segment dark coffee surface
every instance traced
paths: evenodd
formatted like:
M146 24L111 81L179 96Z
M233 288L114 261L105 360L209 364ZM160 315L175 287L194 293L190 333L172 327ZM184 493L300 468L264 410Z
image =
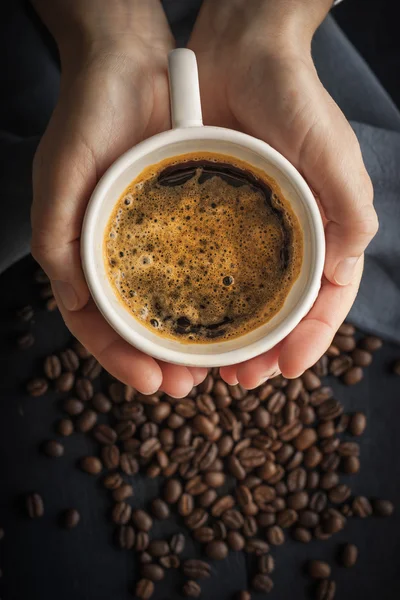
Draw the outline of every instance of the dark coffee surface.
M302 234L296 217L274 181L241 161L222 155L205 153L179 156L148 168L130 185L118 202L110 220L105 242L105 255L109 276L121 300L137 319L163 336L187 342L209 342L217 339L221 341L240 336L268 321L279 311L300 271L302 256Z

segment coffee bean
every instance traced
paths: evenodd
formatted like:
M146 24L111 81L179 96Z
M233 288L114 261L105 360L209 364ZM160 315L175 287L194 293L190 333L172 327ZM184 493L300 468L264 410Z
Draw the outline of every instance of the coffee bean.
M148 579L140 579L136 585L135 594L140 600L147 600L153 595L154 589L154 583Z
M43 395L47 392L48 388L48 383L46 379L42 378L37 378L30 380L27 384L26 388L29 395L33 397L38 397Z
M21 335L17 338L17 345L20 350L26 350L33 346L34 345L35 339L32 333L28 332Z
M392 515L394 511L394 507L393 503L387 500L379 499L374 499L372 502L374 515L382 517L388 517Z
M16 311L16 316L19 321L22 322L26 323L32 320L34 313L32 306L28 305L27 305L20 308Z
M87 378L93 381L95 379L99 376L102 371L102 368L100 364L93 355L83 362L82 367L82 375Z
M349 568L355 565L357 561L358 555L358 547L353 544L346 544L341 548L340 557L340 562L344 567Z
M205 548L205 552L208 557L215 560L223 560L228 554L228 548L227 544L223 541L219 540L213 540L207 544Z
M60 353L60 359L62 367L65 371L70 372L75 372L79 367L79 358L77 354L71 349L66 349Z
M316 600L334 600L335 595L336 591L336 586L335 582L331 580L327 579L320 581L316 589Z
M319 513L322 512L325 508L327 504L327 496L324 492L320 491L316 491L310 498L309 507L312 511Z
M279 512L277 515L277 525L281 527L282 528L288 528L292 526L297 520L298 516L297 512L292 509L283 509L285 510Z
M185 519L185 524L188 528L193 530L203 526L207 523L208 519L208 515L206 511L202 508L195 508Z
M58 357L54 355L50 355L45 359L44 364L44 372L46 377L51 380L55 380L60 376L61 372L61 363Z
M252 469L261 465L266 461L265 453L261 450L256 448L251 448L246 448L239 452L239 460L242 466L246 469Z
M93 434L94 438L101 444L106 445L110 445L115 444L117 439L117 435L114 429L109 426L105 424L100 424L95 427Z
M185 576L191 579L201 579L209 577L211 572L210 565L204 561L196 559L186 560L183 564L183 571Z
M303 527L295 527L292 531L292 535L295 540L300 542L303 543L308 543L312 540L312 536L311 532L307 529Z
M327 355L323 355L313 366L312 369L317 376L321 378L321 377L325 377L328 373L328 359Z
M253 579L251 584L253 588L257 591L266 593L270 593L273 588L273 582L269 575L258 573Z
M292 440L299 435L303 428L302 424L299 422L293 422L288 424L281 427L278 432L279 437L281 441L287 442Z
M351 494L351 490L348 485L343 484L339 484L331 489L329 492L328 497L331 503L336 504L341 504L349 498Z
M365 414L360 412L355 412L351 417L349 428L349 430L353 436L361 436L364 432L367 424L367 420Z
M171 569L175 569L179 568L180 564L180 560L178 556L171 554L159 558L159 562L164 568Z
M323 561L317 560L311 560L308 564L308 572L310 576L314 579L328 579L331 573L331 569L329 564Z
M196 582L191 580L187 580L189 581L186 581L184 585L183 584L182 592L185 597L192 597L196 598L200 596L201 592L201 588L199 584Z
M308 493L304 491L300 491L289 495L287 498L287 507L293 509L297 511L301 510L307 507L309 501L309 497Z
M117 502L114 506L112 510L112 518L113 522L119 525L126 525L129 521L131 517L131 513L132 511L131 506L126 503L122 501L121 502Z
M80 516L79 512L75 509L67 509L62 515L62 522L64 527L68 529L70 529L75 528L78 524L80 520Z
M226 495L219 498L212 506L211 511L212 516L216 517L220 517L226 510L233 508L235 501L233 497L229 495Z
M269 543L275 546L283 544L285 540L284 532L283 532L282 528L277 525L276 525L269 527L266 531L266 538Z
M125 452L120 455L120 467L123 472L127 475L135 475L139 470L139 465L137 460L130 452Z
M308 369L302 374L301 378L303 382L305 389L310 392L321 387L321 381L317 375L310 369Z
M78 431L83 432L87 432L91 430L95 425L97 421L97 413L90 409L85 409L82 413L78 418L76 422L76 427Z
M310 489L310 490L318 488L320 483L320 476L319 472L315 471L309 471L307 474L307 479L306 488Z
M132 522L135 527L139 530L149 532L152 527L153 523L152 519L148 513L143 510L139 509L132 512Z
M185 536L181 533L176 533L178 534L173 535L170 541L170 546L171 552L177 555L181 554L184 550L185 546Z
M102 393L95 393L92 399L92 405L95 410L100 413L106 414L107 413L111 410L112 406L112 404L110 400Z
M362 518L369 517L372 513L372 507L370 501L366 497L360 496L356 496L353 500L352 505L352 509L355 516Z
M153 564L144 564L141 569L141 573L143 577L150 580L154 582L163 580L165 575L164 569L160 566L156 564L152 563Z
M263 574L272 574L275 568L275 562L273 556L270 554L266 554L264 555L259 557L257 563L258 571Z
M121 486L123 482L121 475L118 473L111 473L107 475L106 475L103 480L103 484L106 489L114 490Z
M227 462L227 466L231 474L238 480L242 480L246 477L246 473L245 469L236 456L232 455L230 457L229 455Z
M320 406L321 404L330 399L333 398L333 392L332 388L328 386L324 386L314 391L310 394L310 402L311 406L316 407Z
M251 596L250 592L246 591L239 591L235 597L235 600L251 600Z
M193 421L193 425L196 430L203 435L210 436L214 431L215 427L214 423L203 414L199 414L194 417Z
M149 458L153 456L161 447L161 445L160 441L156 438L150 438L143 442L140 448L140 455L144 458Z
M201 543L207 543L211 541L215 538L215 533L213 528L209 527L201 527L199 528L198 528L193 531L193 535L194 539L195 539Z
M333 340L333 344L341 351L344 352L351 352L356 346L356 342L353 336L336 334Z
M278 391L274 393L273 393L268 400L267 405L268 410L270 414L278 414L283 408L286 402L286 398L282 391Z
M312 469L318 466L322 460L323 456L321 451L315 446L313 446L305 450L303 460L304 466L308 468L308 469Z
M222 520L218 520L213 523L214 539L216 539L225 540L227 536L227 529L225 525Z
M76 393L79 399L84 402L87 402L92 399L93 395L93 386L90 380L86 378L78 378L75 383L75 387Z
M81 465L82 470L90 474L95 475L101 472L103 466L101 462L97 457L92 456L88 456L83 458L80 462L80 467Z
M70 419L62 418L58 423L57 428L57 432L61 435L65 437L66 437L70 436L73 432L74 431L74 427L73 423Z
M245 517L243 527L243 534L248 538L250 538L256 535L258 530L257 522L253 516L249 515Z
M243 536L237 531L232 530L227 533L227 542L232 551L240 551L244 548L245 544L245 540Z
M152 562L152 558L148 552L144 551L143 553L142 551L139 557L139 560L141 564L148 564ZM133 531L133 528L132 529Z
M363 371L361 367L360 367L355 366L350 369L342 376L342 380L345 385L354 385L358 383L362 380L363 376Z
M205 492L208 488L208 486L202 481L202 477L200 475L196 475L198 476L195 476L186 483L185 488L185 492L186 492L194 496L197 496Z
M315 411L313 407L309 405L305 406L303 406L300 410L299 416L300 422L304 425L311 425L315 422L316 416L316 415ZM315 430L310 430L313 431Z
M336 418L342 414L343 410L343 406L336 400L332 398L333 399L326 400L325 402L318 406L317 411L318 417L323 421L328 421Z
M135 532L132 526L128 525L122 525L117 528L116 539L118 544L120 548L130 550L134 547L135 541ZM149 558L151 562L151 557L149 557Z
M46 442L45 442L43 446L43 450L46 455L50 457L59 457L63 456L64 452L64 447L61 443L54 440L50 440Z
M346 414L342 414L339 419L337 423L335 428L335 432L339 434L345 432L347 429L350 423L350 415Z
M346 521L345 517L341 513L335 509L330 508L323 512L321 521L322 531L327 534L333 534L343 529L345 525Z
M353 362L351 357L347 355L340 355L332 360L329 367L329 371L334 377L339 377L348 371L352 366Z
M112 495L113 499L117 502L121 502L133 496L134 495L133 488L132 486L126 483L122 483L117 489L113 491Z
M84 404L79 400L74 398L70 398L66 400L65 399L63 406L64 411L70 416L74 416L78 415L82 413L84 409Z
M335 434L335 424L333 420L327 420L329 421L322 422L318 424L317 429L317 433L319 437L323 439L331 437Z
M337 470L338 467L340 462L340 457L335 453L325 454L320 464L321 471L330 472Z
M335 452L338 448L340 444L340 442L339 438L335 437L330 437L332 438L326 438L320 442L320 450L325 454L327 454Z
M375 336L367 336L365 337L359 341L358 346L363 349L369 352L374 352L379 349L381 348L383 343L381 339Z
M303 527L309 528L313 528L317 526L319 524L320 518L319 514L317 512L310 510L304 510L299 513L298 518L298 523Z
M151 508L153 514L157 519L162 520L169 518L170 514L170 510L168 504L165 502L160 498L157 498L152 501Z
M135 545L135 550L139 552L141 552L145 551L148 547L150 542L149 535L147 532L142 531L138 531L136 534Z
M359 348L356 348L351 354L352 359L355 366L361 367L365 367L369 366L372 362L372 354L366 351Z
M208 486L217 488L222 486L225 482L225 474L222 472L210 471L212 472L207 472L204 476L204 481Z
M158 557L165 556L170 553L169 552L169 545L167 541L163 540L151 540L149 544L148 549L149 554L153 557Z
M335 472L327 472L322 475L320 481L320 485L321 489L327 491L327 490L331 490L337 486L339 482L339 477L337 473Z
M42 497L37 493L32 493L27 495L25 501L27 512L29 517L33 519L42 517L44 514L44 505Z
M356 456L358 457L360 453L360 448L358 443L354 442L341 442L338 449L338 454L343 457L352 456Z
M354 456L348 456L350 457L345 457L342 462L342 466L344 473L349 474L354 474L358 472L360 468L360 462L358 457Z
M223 513L221 518L224 524L230 529L239 529L243 526L244 520L243 516L241 512L235 509L229 509Z
M290 472L287 478L287 484L289 492L296 492L301 491L305 488L307 479L307 474L304 468L299 467Z
M183 491L182 486L179 480L175 479L171 479L166 482L164 489L164 498L166 502L170 504L174 504L178 501L181 496Z
M73 387L74 386L75 378L74 374L71 372L66 372L64 373L63 373L56 379L55 384L56 390L60 392L66 392L70 391Z
M261 539L257 538L251 538L246 541L244 549L246 553L253 554L256 556L261 556L268 553L270 549L269 544L265 541Z

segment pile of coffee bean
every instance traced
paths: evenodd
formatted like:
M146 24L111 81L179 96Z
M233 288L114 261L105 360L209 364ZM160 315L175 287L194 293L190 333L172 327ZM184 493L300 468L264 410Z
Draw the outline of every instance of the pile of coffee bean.
M210 577L211 569L206 559L223 560L232 552L244 551L253 557L254 570L250 583L253 590L268 593L273 589L274 548L291 539L304 544L314 539L325 540L344 529L348 518L392 515L394 505L389 501L354 495L349 485L340 481L341 474L355 475L360 467L360 449L357 439L366 430L367 420L362 412L347 414L329 386L321 379L329 374L340 378L347 385L357 384L383 342L373 335L360 338L352 325L345 323L341 327L327 353L299 378L288 380L279 375L251 392L239 386L228 386L219 376L218 369L212 369L205 380L184 399L175 399L161 392L146 396L112 378L79 342L44 360L43 373L28 382L27 391L32 396L41 396L51 388L64 394L63 415L57 425L59 440L49 439L43 443L42 450L47 456L57 458L64 454L63 438L79 432L92 436L99 446L95 455L82 457L79 467L91 476L100 476L111 502L111 518L115 525L115 542L121 549L136 551L142 575L133 591L139 599L149 599L168 569L180 569L186 579L182 589L183 597L200 597L202 579ZM157 539L152 536L153 521L170 519L172 513L176 513L203 555L184 559L185 536L178 532L169 539ZM331 565L313 559L308 566L308 574L316 580L315 599L334 600L337 586L331 576ZM162 494L146 506L136 507L132 501L137 473L162 480ZM26 500L27 513L33 518L42 517L45 503L38 493L28 493ZM357 560L357 546L348 544L340 550L339 564L350 568ZM81 516L74 508L62 511L61 522L65 528L77 527ZM240 600L251 600L251 591L242 589L236 597Z

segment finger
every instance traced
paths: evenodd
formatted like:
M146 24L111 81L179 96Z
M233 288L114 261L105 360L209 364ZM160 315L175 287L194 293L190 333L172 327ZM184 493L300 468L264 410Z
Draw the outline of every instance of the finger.
M356 297L362 274L363 260L358 262L355 278L348 286L337 286L324 279L318 298L310 312L284 341L281 348L278 364L283 376L290 378L298 377L307 369L317 362L330 345L337 330L345 319Z
M155 393L160 387L162 383L162 371L154 359L144 354L123 340L119 336L106 322L92 300L81 311L67 311L61 302L57 292L54 292L65 322L72 333L97 359L108 372L121 381L137 389L142 393L147 394Z
M162 361L158 361L159 366L161 369L163 377L161 388L165 393L174 398L182 398L188 395L192 389L194 384L194 380L192 375L187 367L183 366L166 363Z
M229 385L236 385L238 384L237 373L237 366L235 365L231 365L229 366L225 366L220 368L220 375L223 380Z
M188 369L192 375L194 384L196 386L203 382L207 376L208 372L208 368L194 367L188 367Z
M239 383L246 389L254 389L263 383L268 379L279 374L278 360L280 351L280 345L278 345L269 351L263 354L245 362L237 365L237 378Z
M366 248L378 230L378 220L373 205L373 190L371 181L364 165L359 144L353 131L342 113L325 91L327 99L327 108L326 115L317 115L318 122L316 127L310 129L301 148L299 156L299 167L310 185L319 197L328 223L326 230L326 250L325 275L333 284L346 285L352 281L358 263Z

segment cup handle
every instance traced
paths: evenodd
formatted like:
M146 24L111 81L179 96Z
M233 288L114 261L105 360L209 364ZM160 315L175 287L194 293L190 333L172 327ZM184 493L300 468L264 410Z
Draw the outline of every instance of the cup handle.
M183 48L179 48L170 52L168 58L169 83L170 89L171 117L173 128L194 127L203 126L199 83L197 63L195 53L191 50Z

